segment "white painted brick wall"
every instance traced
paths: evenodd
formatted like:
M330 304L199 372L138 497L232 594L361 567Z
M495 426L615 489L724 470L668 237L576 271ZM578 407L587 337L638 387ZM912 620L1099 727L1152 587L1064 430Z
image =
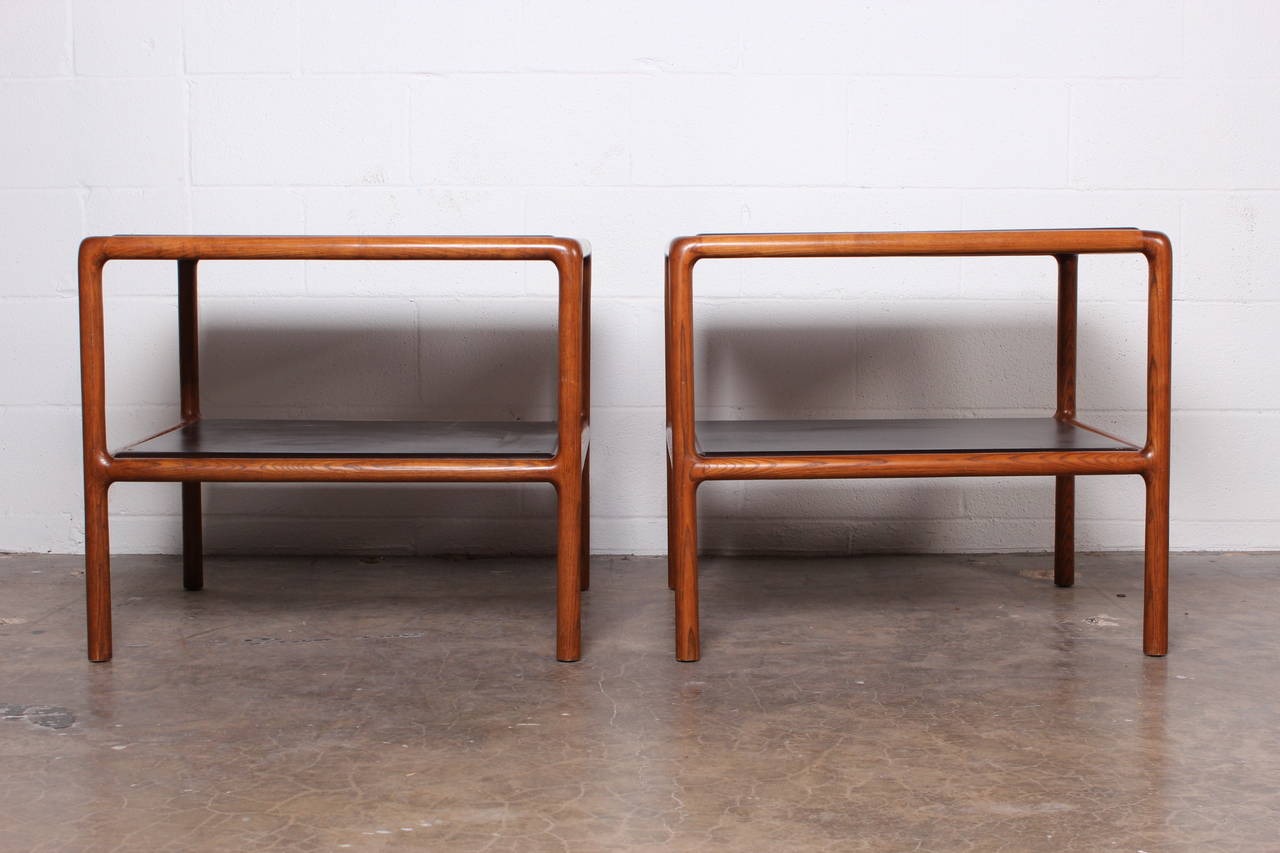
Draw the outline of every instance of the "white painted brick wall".
M479 0L468 2L237 0L2 0L0 13L0 212L7 236L0 277L0 551L72 551L82 548L74 250L83 235L105 233L558 233L590 239L595 247L593 547L608 554L664 551L662 257L670 237L701 231L949 229L1134 225L1168 231L1175 243L1174 548L1280 548L1280 493L1271 459L1280 431L1280 54L1274 49L1280 6L1266 0L1052 0L736 3ZM708 262L697 267L701 410L727 416L943 416L1041 413L1053 403L1054 268L1044 259ZM217 263L202 266L205 409L213 415L545 418L552 408L554 279L548 265ZM709 484L703 493L703 541L710 550L824 552L1046 549L1051 541L1052 486L1044 479ZM539 485L277 486L207 485L207 541L213 550L280 552L546 552L553 546L551 489ZM166 426L176 418L174 265L138 262L108 266L109 433L117 444ZM1097 424L1141 436L1145 274L1134 258L1086 258L1081 262L1081 404ZM1080 478L1078 535L1081 548L1140 548L1142 493L1136 478ZM177 487L126 483L113 488L113 547L120 552L178 549Z

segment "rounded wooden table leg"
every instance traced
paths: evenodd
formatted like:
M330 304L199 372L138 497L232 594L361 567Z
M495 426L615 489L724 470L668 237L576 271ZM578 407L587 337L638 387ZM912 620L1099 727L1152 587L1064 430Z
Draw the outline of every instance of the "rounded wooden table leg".
M1071 587L1075 581L1074 557L1075 477L1068 475L1056 476L1055 508L1054 569L1054 583L1060 587Z
M589 449L584 460L581 478L581 495L580 590L585 591L589 589L590 582L590 452Z
M673 471L674 491L672 521L670 525L669 559L675 568L675 586L676 658L680 661L697 661L700 657L699 618L698 610L696 482Z
M558 487L557 613L556 628L556 656L558 660L568 662L579 660L581 652L581 627L580 612L582 573L582 555L583 507L581 481L577 476L565 477Z
M191 591L197 591L203 589L202 505L201 482L182 482L183 575L184 588Z
M88 659L97 662L109 661L112 656L112 639L108 503L108 482L85 481L86 514L85 519L85 573L87 613Z
M1144 654L1163 657L1168 652L1168 553L1169 475L1167 469L1162 471L1153 470L1146 477L1146 504L1143 638Z
M670 590L676 590L676 556L675 543L676 539L675 526L676 520L673 488L672 467L668 457L666 469L667 511L668 531L668 549L667 574L668 586Z

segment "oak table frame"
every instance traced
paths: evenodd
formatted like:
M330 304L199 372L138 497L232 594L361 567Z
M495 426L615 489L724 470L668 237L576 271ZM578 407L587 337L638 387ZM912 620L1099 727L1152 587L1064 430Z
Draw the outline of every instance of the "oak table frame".
M1055 583L1066 588L1074 583L1074 479L1075 475L1134 474L1144 478L1146 489L1143 652L1157 657L1167 653L1167 617L1172 249L1164 233L1128 228L1110 229L885 233L719 234L676 238L667 255L665 292L668 529L668 585L675 591L676 659L691 662L700 657L697 569L697 489L703 481L724 480L980 476L1055 476ZM878 446L874 450L733 452L729 443L713 454L700 444L694 397L693 266L701 259L835 257L1031 256L1054 256L1058 269L1056 428L1061 433L1094 438L1095 447L1061 447L1049 444L1010 448L994 442L981 446L904 450ZM1140 447L1078 422L1076 415L1077 270L1079 254L1140 253L1146 258L1148 270L1146 439ZM785 431L796 422L747 422L757 435ZM851 420L846 435L876 422Z
M112 655L108 520L108 489L116 481L182 482L183 576L185 588L196 591L203 586L201 482L548 482L558 493L556 658L570 662L580 658L580 594L589 584L588 554L590 250L585 242L557 237L125 236L85 238L79 250L79 290L84 462L88 658L106 662ZM177 261L180 398L181 423L133 447L182 431L194 435L200 424L197 300L197 265L200 260L507 260L552 262L558 273L557 413L554 449L542 454L441 455L433 451L386 456L357 450L328 454L227 455L110 453L107 443L102 271L106 263L117 258Z

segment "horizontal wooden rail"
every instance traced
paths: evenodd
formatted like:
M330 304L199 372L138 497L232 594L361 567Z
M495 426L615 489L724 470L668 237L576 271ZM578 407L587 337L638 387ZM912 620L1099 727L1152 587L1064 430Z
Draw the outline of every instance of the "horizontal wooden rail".
M745 234L708 234L679 238L672 243L671 255L685 254L692 259L705 258L931 256L1042 255L1142 252L1144 248L1144 232L1135 228L1057 230L849 233Z
M275 458L240 458L140 458L112 459L105 464L105 480L110 481L290 482L466 482L555 481L561 478L561 470L566 467L559 458L532 460L507 459L371 458Z
M1149 469L1151 463L1144 455L1136 451L1107 451L995 453L918 453L834 456L697 457L687 468L693 480L907 478L949 476L990 476L1140 474Z
M102 262L115 259L198 260L236 259L287 260L556 260L573 256L584 257L591 253L587 242L567 238L514 236L510 237L373 236L368 237L329 236L209 236L159 235L119 235L110 237L91 237L83 240L81 253Z

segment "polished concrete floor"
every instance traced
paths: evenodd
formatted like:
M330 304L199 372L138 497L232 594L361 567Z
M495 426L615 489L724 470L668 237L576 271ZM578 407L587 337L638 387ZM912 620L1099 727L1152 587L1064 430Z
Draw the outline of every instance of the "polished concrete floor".
M1174 555L1170 657L1150 660L1140 654L1140 555L1082 555L1075 589L1054 588L1046 555L704 560L704 660L686 665L672 660L671 603L661 559L597 558L585 608L585 658L575 665L553 661L550 560L491 560L210 558L205 592L182 592L176 557L118 557L114 564L116 656L108 665L85 662L80 560L58 556L0 556L0 851L626 850L1055 851L1280 851L1280 555Z

